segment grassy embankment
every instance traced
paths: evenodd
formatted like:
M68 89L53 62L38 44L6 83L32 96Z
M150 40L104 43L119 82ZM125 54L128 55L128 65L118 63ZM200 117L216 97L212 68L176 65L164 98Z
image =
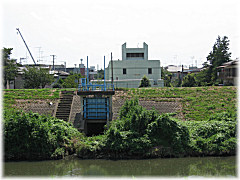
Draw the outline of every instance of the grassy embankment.
M122 108L120 114L120 118L112 123L109 129L105 131L103 135L92 137L83 137L74 143L74 148L77 149L77 153L80 158L128 158L137 157L141 158L175 156L186 156L191 155L195 156L204 155L231 155L235 154L236 146L236 87L198 87L196 88L163 88L129 89L125 90L130 97L136 97L142 99L158 101L180 101L182 107L183 119L187 121L176 120L172 115L160 115L153 110L149 111L139 106L137 101L128 101ZM6 90L4 95L6 99L12 95ZM27 94L23 93L22 97ZM41 93L37 93L40 97Z

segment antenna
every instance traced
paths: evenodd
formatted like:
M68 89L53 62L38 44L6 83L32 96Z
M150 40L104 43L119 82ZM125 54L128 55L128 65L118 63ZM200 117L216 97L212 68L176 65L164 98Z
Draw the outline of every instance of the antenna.
M42 47L36 47L34 48L38 48L39 54L39 56L37 62L41 61L40 60L41 53L40 55L41 51L40 52L41 48Z
M192 68L193 66L194 62L193 64L194 58L194 56L191 56L192 62Z

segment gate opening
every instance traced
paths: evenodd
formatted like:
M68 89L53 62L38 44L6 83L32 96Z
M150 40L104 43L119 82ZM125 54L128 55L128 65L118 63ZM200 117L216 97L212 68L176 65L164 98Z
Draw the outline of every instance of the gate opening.
M87 123L87 134L85 135L90 136L102 135L104 131L104 126L105 128L106 123Z

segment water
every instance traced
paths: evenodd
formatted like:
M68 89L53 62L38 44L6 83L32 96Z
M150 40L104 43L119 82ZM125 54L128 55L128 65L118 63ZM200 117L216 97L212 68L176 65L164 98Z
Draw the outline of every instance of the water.
M81 160L77 158L73 158L68 160L55 160L49 161L27 162L8 162L4 163L4 169L3 173L5 177L15 176L19 177L24 176L50 176L48 177L63 176L67 177L70 176L95 176L121 176L128 177L149 176L153 177L158 176L171 177L182 176L180 177L193 176L210 177L214 176L223 177L237 177L237 168L236 170L237 165L235 155L230 157L207 157L175 158L155 159L139 160L119 160L115 161L111 160Z

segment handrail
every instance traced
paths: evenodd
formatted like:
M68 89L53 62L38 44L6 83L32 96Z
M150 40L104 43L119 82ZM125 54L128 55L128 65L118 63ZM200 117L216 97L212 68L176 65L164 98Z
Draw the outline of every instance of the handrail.
M108 84L105 86L101 84L90 84L82 86L80 83L78 86L78 91L115 91L114 86L113 84Z

